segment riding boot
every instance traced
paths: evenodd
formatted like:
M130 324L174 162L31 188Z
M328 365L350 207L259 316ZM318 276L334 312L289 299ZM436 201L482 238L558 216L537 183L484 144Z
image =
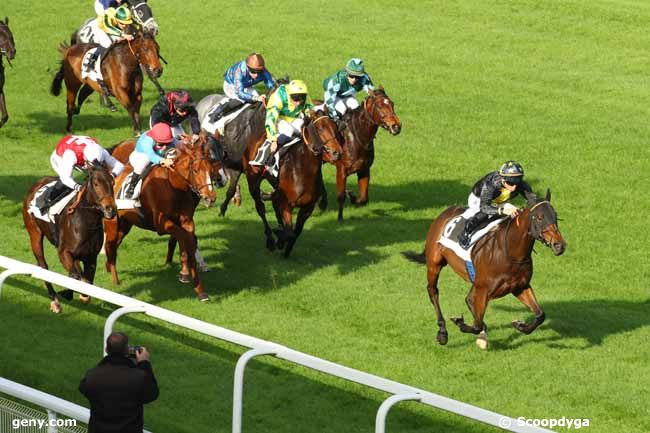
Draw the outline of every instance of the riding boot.
M213 135L209 133L207 140L210 151L210 157L215 161L223 161L223 137L220 136L218 139Z
M485 215L479 212L468 220L465 225L463 233L459 237L459 244L462 248L466 250L470 247L471 237L476 228L477 228L484 219Z
M125 193L125 196L129 199L135 200L135 198L133 197L137 184L141 178L141 175L134 172L133 171L131 178L131 180L127 189Z
M264 165L271 155L271 147L272 143L270 140L266 140L258 150L256 157L248 163L252 166L260 166Z
M59 246L59 234L58 225L55 223L50 223L50 232L52 237L52 241L54 246L57 247Z
M237 99L231 99L226 102L218 105L213 112L209 114L209 119L211 123L215 123L223 117L241 107L244 103Z
M71 190L59 180L56 184L47 191L46 191L42 204L39 208L41 215L45 215L51 206L56 203L59 199L68 194Z

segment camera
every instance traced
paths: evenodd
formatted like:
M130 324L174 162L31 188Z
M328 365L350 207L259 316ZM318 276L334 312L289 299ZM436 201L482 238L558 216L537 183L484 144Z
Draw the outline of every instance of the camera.
M130 358L136 358L136 354L142 349L142 346L128 346L128 352L127 356Z

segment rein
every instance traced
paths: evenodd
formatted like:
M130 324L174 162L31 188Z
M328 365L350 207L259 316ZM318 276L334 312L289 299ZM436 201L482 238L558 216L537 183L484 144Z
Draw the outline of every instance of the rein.
M191 180L194 176L194 172L197 171L193 169L193 165L197 162L204 160L207 160L211 159L207 157L203 157L198 159L193 159L189 164L189 171L188 175L189 179L187 178L172 166L173 167L165 167L169 170L177 174L180 179L181 179L189 186L190 190L198 195L200 195L199 191L203 188L209 186L210 184L199 185L196 189Z
M316 156L322 153L322 149L320 152L314 149L309 141L306 136L305 132L309 125L303 127L301 133L303 141L308 149ZM318 121L330 118L326 115L321 115L309 124L315 125ZM323 142L323 148L327 148L327 144L337 139L334 137L330 137L327 141Z

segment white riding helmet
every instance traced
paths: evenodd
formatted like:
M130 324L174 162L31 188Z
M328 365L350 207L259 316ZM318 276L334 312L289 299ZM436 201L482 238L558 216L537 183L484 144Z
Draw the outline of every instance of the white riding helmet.
M95 161L100 162L102 161L103 148L98 144L94 142L90 141L86 144L83 153L85 161L91 162Z

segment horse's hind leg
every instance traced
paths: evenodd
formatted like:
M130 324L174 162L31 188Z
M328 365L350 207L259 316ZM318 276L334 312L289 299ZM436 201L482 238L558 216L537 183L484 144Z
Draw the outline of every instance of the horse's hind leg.
M464 333L480 334L476 341L480 348L485 349L487 348L487 328L483 320L487 305L487 290L473 285L466 298L466 303L472 314L474 319L474 322L472 326L467 325L464 321L462 317L458 318L451 318L459 328Z
M97 257L95 256L83 260L83 265L82 281L93 284L96 271ZM79 298L82 303L87 304L91 302L91 297L80 293Z
M225 197L220 207L220 216L225 216L228 206L230 202L237 193L239 189L239 184L238 184L240 176L241 176L241 172L235 170L231 170L232 175L231 176L228 188L226 192Z
M8 117L8 112L6 106L5 97L4 92L0 90L0 111L1 115L0 120L0 128L8 121L9 115Z
M545 314L538 303L532 287L529 287L517 294L514 295L535 314L535 318L530 324L522 321L516 320L512 322L514 328L525 334L530 334L540 325L545 321Z
M66 132L72 132L72 117L79 112L78 108L75 105L76 98L77 92L79 88L78 83L68 84L66 81L67 95L67 117Z
M32 251L37 261L37 264L44 269L49 269L48 265L45 258L43 246L43 241L44 235L32 218L29 218L24 221L29 235ZM56 314L60 313L62 309L57 294L52 285L52 284L46 281L45 284L48 292L48 296L51 300L50 305L50 310Z
M247 179L250 193L255 203L256 210L263 223L266 240L266 247L271 251L275 251L276 245L271 228L266 218L266 209L261 196L260 183L262 178L258 178L252 175L247 175Z
M299 209L295 227L292 234L288 239L284 254L285 257L289 257L295 243L302 231L305 223L312 213L315 207L316 203L315 202ZM291 210L289 210L289 215L291 215Z
M365 168L357 172L358 184L359 196L355 197L352 193L349 193L350 200L353 205L358 206L363 206L367 204L369 200L368 194L370 177L370 168Z
M437 285L440 273L442 269L446 264L446 261L440 252L440 248L434 247L435 249L431 255L431 259L427 259L427 281L428 279L427 289L431 302L433 305L436 313L439 330L437 334L437 340L439 344L443 345L447 344L448 338L448 333L446 327L446 323L440 307L439 298L439 290Z
M79 91L77 98L76 115L80 112L81 107L85 101L94 91L90 85L84 84Z
M342 163L336 163L336 188L337 192L338 214L338 221L339 223L343 222L343 207L347 196L346 191L346 178L345 169Z
M175 249L177 244L177 240L172 236L169 237L168 243L167 256L166 254L165 266L171 266L173 262L173 257Z

